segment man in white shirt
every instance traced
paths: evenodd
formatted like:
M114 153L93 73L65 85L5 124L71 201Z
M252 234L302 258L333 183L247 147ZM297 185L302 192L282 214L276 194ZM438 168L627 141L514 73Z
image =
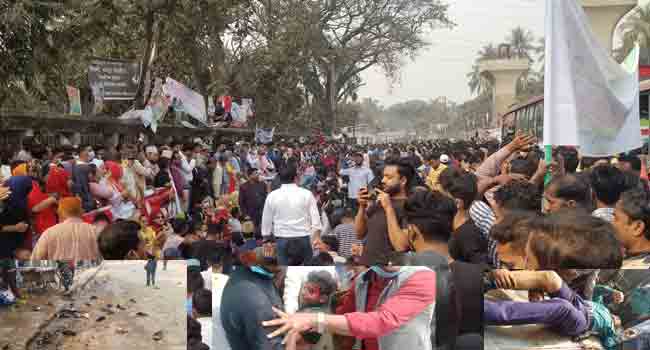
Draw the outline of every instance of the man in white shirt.
M221 308L221 299L225 286L229 279L229 276L222 273L222 263L218 258L210 261L211 268L206 271L210 271L211 278L210 289L212 293L212 313L213 317L212 332L212 344L208 344L212 349L227 350L231 349L221 322L220 312Z
M192 317L201 324L201 330L202 342L212 349L215 349L213 330L213 326L212 313L213 307L212 303L213 297L212 293L206 289L201 289L193 293L192 298Z
M270 240L272 233L276 240L278 261L279 265L299 265L311 258L313 252L311 244L310 237L320 238L321 222L316 200L311 192L297 186L297 168L289 166L282 169L279 175L282 186L269 194L265 202L262 218L261 232L265 241Z
M368 186L369 183L374 179L374 175L371 169L363 166L364 156L360 153L356 153L353 155L354 167L340 170L340 176L349 176L348 191L348 198L351 207L356 211L357 205L357 195L360 189Z

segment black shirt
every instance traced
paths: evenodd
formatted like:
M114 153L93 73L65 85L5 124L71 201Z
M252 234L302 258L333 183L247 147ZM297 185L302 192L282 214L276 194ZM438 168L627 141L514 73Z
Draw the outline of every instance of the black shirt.
M380 204L375 204L368 209L367 229L366 240L361 260L363 264L368 266L377 265L386 265L390 263L395 264L397 256L389 238L388 231L387 222L384 209ZM398 221L403 228L404 215L404 209L405 200L392 200L392 205L395 211Z
M458 228L453 234L449 242L449 248L450 256L455 260L470 263L478 264L487 262L488 243L483 238L479 229L471 219L468 219L465 223Z

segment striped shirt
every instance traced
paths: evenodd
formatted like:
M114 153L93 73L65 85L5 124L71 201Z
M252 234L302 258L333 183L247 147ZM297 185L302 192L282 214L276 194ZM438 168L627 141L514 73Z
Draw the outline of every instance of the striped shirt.
M339 242L338 254L343 257L348 258L352 256L352 248L351 250L353 244L363 244L362 240L357 239L353 223L347 224L339 224L334 230L334 234L337 238Z
M471 218L479 229L482 235L488 242L488 262L495 267L498 267L498 261L496 249L496 242L490 236L490 231L495 222L495 216L489 205L482 201L476 201L473 202L469 212Z

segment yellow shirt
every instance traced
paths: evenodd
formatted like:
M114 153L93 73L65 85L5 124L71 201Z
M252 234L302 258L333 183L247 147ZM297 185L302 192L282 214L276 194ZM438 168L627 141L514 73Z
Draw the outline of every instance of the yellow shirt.
M426 182L429 188L433 190L440 190L440 186L438 180L441 173L446 169L447 169L447 165L441 164L435 169L431 168L429 172L429 174L426 180Z

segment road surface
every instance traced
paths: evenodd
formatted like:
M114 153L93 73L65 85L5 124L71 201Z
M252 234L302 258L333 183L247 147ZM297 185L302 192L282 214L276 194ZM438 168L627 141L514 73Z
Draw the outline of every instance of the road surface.
M105 261L102 269L84 290L73 296L62 312L27 345L28 350L83 350L134 349L140 350L157 349L186 350L186 314L184 306L186 291L186 266L184 261L169 261L167 271L162 271L162 263L158 264L157 278L158 290L146 286L145 261Z

